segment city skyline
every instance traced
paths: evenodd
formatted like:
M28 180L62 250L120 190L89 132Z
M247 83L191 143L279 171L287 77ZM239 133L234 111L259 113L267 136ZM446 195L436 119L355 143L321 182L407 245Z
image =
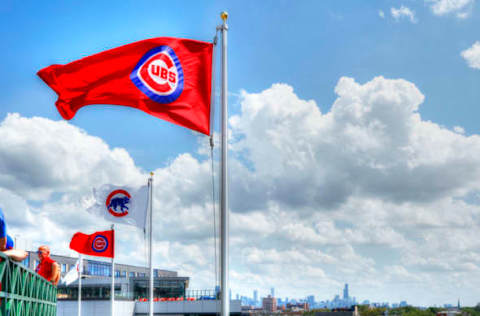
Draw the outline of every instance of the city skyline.
M350 296L349 291L349 284L345 283L344 288L339 290L339 294L330 294L331 298L327 298L328 294L325 296L309 295L305 297L279 296L271 296L277 299L277 304L280 306L284 305L288 303L307 302L310 308L327 308L331 309L338 308L349 308L355 305L369 305L375 307L383 307L394 308L412 306L405 299L397 302L379 301L372 299L364 298L359 300L354 296ZM272 286L269 291L265 290L264 292L269 292L266 296L258 295L258 289L253 290L253 296L251 297L245 296L238 293L235 294L235 298L242 301L242 304L260 307L262 299L270 296L273 288ZM446 308L461 307L461 302L459 298L450 301L439 304L420 306L413 306L415 307L439 307ZM344 296L340 299L340 290Z

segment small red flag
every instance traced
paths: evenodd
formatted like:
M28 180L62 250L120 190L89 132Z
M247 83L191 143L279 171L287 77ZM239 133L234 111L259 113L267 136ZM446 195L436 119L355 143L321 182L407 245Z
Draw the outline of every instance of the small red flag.
M152 38L105 51L64 65L52 65L39 71L38 75L58 94L57 108L63 118L68 120L72 118L81 107L93 104L110 104L134 107L154 116L208 135L210 131L210 107L213 43L185 39L169 38Z
M105 257L114 258L114 230L96 232L90 235L84 234L80 232L75 233L70 243L70 249L74 250L82 254L93 256Z

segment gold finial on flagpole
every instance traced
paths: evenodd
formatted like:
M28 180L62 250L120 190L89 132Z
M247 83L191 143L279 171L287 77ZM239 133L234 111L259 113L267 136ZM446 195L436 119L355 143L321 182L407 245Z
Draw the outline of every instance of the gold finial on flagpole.
M150 176L153 177L154 176L154 172L150 172Z
M228 17L228 12L224 11L223 10L220 14L221 19L224 21L225 24Z

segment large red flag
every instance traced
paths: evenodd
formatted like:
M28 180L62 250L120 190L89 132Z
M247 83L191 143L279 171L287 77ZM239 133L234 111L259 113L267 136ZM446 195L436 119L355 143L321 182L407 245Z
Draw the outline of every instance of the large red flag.
M59 95L56 105L58 110L64 119L70 120L82 106L94 104L110 104L134 107L154 116L208 135L210 131L210 108L212 57L213 43L185 39L169 38L154 38L133 43L106 51L63 65L52 65L39 71L38 75Z
M74 234L70 243L70 249L74 250L82 254L93 256L105 257L114 258L114 230L96 232L90 235L85 234L78 232Z

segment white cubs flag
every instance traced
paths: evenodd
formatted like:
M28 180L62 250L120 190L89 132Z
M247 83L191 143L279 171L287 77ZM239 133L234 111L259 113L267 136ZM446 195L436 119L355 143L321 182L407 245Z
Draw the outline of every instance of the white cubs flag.
M67 286L74 282L78 279L79 274L80 274L84 271L80 271L81 267L80 266L79 260L78 259L76 263L61 280L61 283L65 284Z
M106 184L94 190L95 204L86 210L99 217L102 217L112 222L121 223L136 226L144 230L145 228L148 204L148 186L143 186L136 188L121 186L117 186Z

